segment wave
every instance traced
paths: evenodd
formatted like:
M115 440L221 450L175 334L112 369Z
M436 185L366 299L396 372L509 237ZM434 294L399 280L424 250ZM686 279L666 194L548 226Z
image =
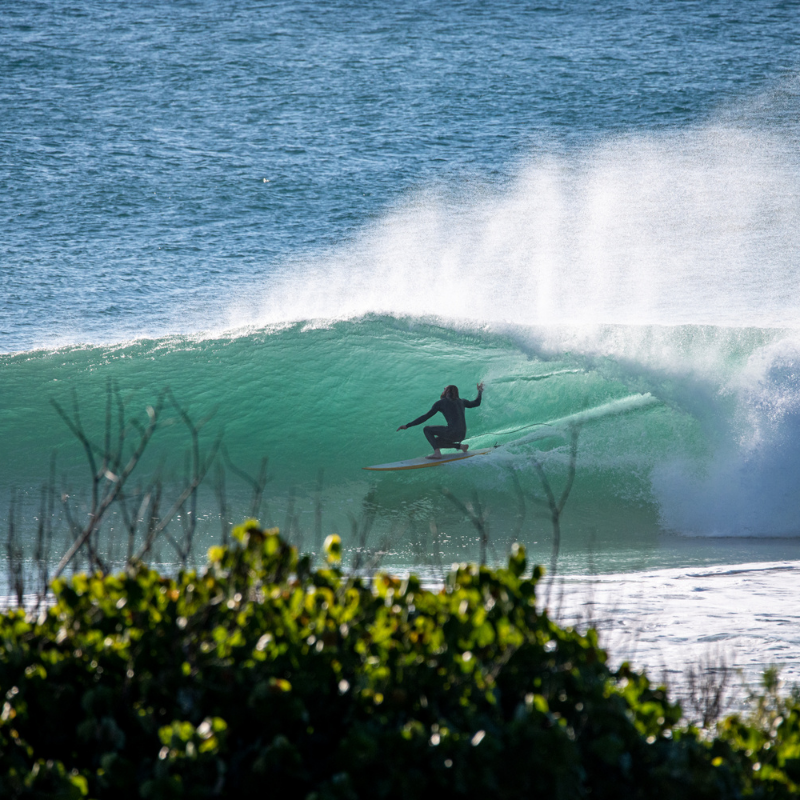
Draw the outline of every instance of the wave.
M311 528L321 469L327 528L347 531L367 498L386 534L398 537L397 549L408 554L432 518L441 519L452 550L472 546L468 526L442 498L441 485L466 498L478 491L500 538L519 530L545 541L548 525L533 514L530 499L540 491L529 459L538 457L556 485L566 476L568 427L581 422L577 479L568 508L571 540L584 546L591 536L619 544L652 540L664 531L703 536L797 536L797 488L800 477L800 338L793 330L683 326L540 328L509 326L480 330L443 326L419 319L376 316L318 326L299 324L214 339L171 338L109 347L77 347L0 357L5 389L0 400L0 434L12 456L0 462L0 491L21 490L34 506L55 447L60 489L80 494L89 477L81 453L49 401L69 405L73 389L90 433L100 436L107 384L117 385L132 410L143 409L167 385L195 419L210 418L202 434L207 445L220 434L234 463L254 473L263 455L270 458L267 520L282 525L291 501L301 525ZM417 473L381 476L377 481L361 467L425 454L427 446L419 428L397 433L394 429L428 409L446 383L457 383L464 397L480 379L487 384L482 406L467 413L470 443L502 445L491 457ZM185 445L177 425L164 427L148 453L144 469L180 473ZM212 532L218 530L218 507L211 487L201 495L200 512ZM236 513L246 514L247 489L229 478L230 504ZM528 501L520 508L518 485Z
M798 330L800 179L794 122L768 127L730 116L698 129L618 136L591 147L529 159L508 184L498 188L474 175L459 188L441 187L410 196L352 240L325 254L301 254L267 277L215 299L215 305L174 325L189 334L124 342L66 346L1 356L0 436L11 456L0 463L0 491L16 486L33 499L55 446L64 485L79 486L86 466L48 400L67 402L75 389L88 426L97 434L108 380L118 385L132 407L143 407L166 384L197 419L209 417L208 436L222 434L233 460L248 469L268 455L274 474L270 487L275 522L291 503L310 515L321 469L330 524L346 530L367 495L385 524L421 531L433 515L444 520L458 548L468 534L438 491L441 482L464 494L477 490L496 511L497 530L530 529L532 542L543 525L518 505L517 483L529 496L537 490L529 459L537 452L556 482L565 474L565 428L581 421L578 477L568 511L577 541L597 535L611 541L652 540L665 530L694 536L797 537L800 475L800 334ZM500 443L492 458L370 484L361 466L421 455L427 448L419 430L395 433L396 427L428 409L446 383L457 383L464 393L481 379L487 384L486 402L467 417L473 443ZM150 468L179 471L183 447L175 430L166 429L148 456ZM210 525L216 513L213 492L207 490L201 502ZM245 508L244 490L232 486L234 507Z

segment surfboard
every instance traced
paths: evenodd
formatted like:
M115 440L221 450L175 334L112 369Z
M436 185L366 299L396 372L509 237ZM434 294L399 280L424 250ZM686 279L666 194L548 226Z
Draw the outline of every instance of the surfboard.
M490 447L451 454L443 455L441 459L430 459L423 457L396 462L363 467L364 470L375 471L394 471L416 469L438 466L455 461L464 460L475 456L488 454L494 450L494 447Z

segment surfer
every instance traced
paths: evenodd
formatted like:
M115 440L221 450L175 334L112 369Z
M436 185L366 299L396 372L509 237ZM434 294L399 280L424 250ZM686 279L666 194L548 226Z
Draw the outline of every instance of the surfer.
M464 409L480 406L484 386L482 382L477 385L478 394L475 400L471 401L460 398L458 388L454 385L449 385L445 387L440 398L427 413L405 425L401 425L397 430L403 430L420 424L439 412L443 414L447 422L447 426L424 426L423 433L428 441L434 449L432 454L425 458L432 459L442 459L441 449L456 449L466 453L469 446L461 443L466 435L466 425Z

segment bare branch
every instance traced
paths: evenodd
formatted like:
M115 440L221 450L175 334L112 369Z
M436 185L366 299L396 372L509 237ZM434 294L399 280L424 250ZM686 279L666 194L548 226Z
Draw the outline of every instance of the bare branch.
M98 529L100 522L108 509L118 496L128 478L138 464L141 457L156 429L158 419L163 403L163 392L155 407L149 406L147 409L149 424L140 437L138 444L125 466L119 474L107 479L112 485L100 505L96 507L96 484L93 485L93 502L89 522L62 558L55 571L53 577L59 577L76 552L89 541L93 533ZM61 412L62 417L79 440L81 440L91 464L95 464L92 448L82 429L76 407L76 421L74 426L68 421L65 415ZM57 412L59 409L58 404L54 402Z
M368 553L367 544L375 519L377 509L375 504L376 486L372 485L362 501L362 512L358 521L353 514L349 514L356 551L351 568L354 573L365 564Z
M556 577L558 560L560 552L560 542L561 536L560 519L573 485L576 472L576 468L579 436L582 425L578 423L570 426L571 435L569 459L566 484L558 501L541 463L533 454L530 457L546 498L553 530L553 539L548 589L546 602L549 606L550 592ZM534 496L532 501L540 503Z
M230 524L228 513L225 474L225 469L222 463L218 462L217 464L214 487L220 509L220 519L222 530L221 542L224 547L228 544L228 536Z
M24 600L24 556L22 548L17 542L16 534L17 496L16 490L12 490L9 514L8 534L6 543L9 575L9 589L16 597L18 607L22 607Z
M691 664L686 671L686 706L694 721L700 723L705 730L709 729L724 713L727 702L726 694L731 676L731 670L723 654L714 655L709 653L695 664Z
M511 469L510 472L518 503L517 520L511 539L509 543L509 547L522 538L522 531L524 526L526 515L526 508L525 495L520 484L519 479L515 470Z
M315 499L315 517L314 540L314 554L320 554L322 545L322 494L323 488L324 470L320 469L318 473L316 498Z
M199 467L193 478L167 512L159 521L151 526L145 543L135 556L135 560L141 560L151 549L156 539L166 528L177 513L195 492L204 479L219 450L222 439L218 438L212 446L210 454L199 463ZM161 487L159 485L159 500ZM151 514L151 522L153 518Z
M477 492L475 491L473 497L473 503L464 503L458 498L447 488L441 488L442 494L449 500L469 519L480 535L480 562L483 567L486 563L488 541L488 533L485 515L481 506Z
M267 475L268 463L268 459L266 456L261 459L259 471L255 479L231 461L227 449L223 446L222 451L222 455L226 465L231 472L251 486L253 492L251 501L250 514L252 518L258 519L260 514L263 494L266 484L271 480L271 476Z
M576 470L578 443L579 436L582 424L574 424L569 427L571 432L570 453L567 481L558 503L559 514L562 512L572 488L574 481Z

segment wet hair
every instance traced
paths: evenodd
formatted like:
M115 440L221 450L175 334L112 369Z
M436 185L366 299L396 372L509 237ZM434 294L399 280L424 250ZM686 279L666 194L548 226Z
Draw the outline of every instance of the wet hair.
M459 399L459 392L457 386L453 385L448 385L445 389L445 396L454 399Z

